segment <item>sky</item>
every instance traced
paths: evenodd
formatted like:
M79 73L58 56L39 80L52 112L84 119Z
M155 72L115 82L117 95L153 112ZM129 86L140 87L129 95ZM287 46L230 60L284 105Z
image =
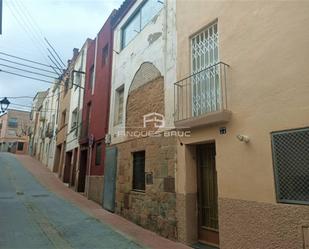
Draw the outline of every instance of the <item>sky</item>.
M87 38L94 38L113 9L118 9L124 0L3 0L3 23L2 34L0 36L0 69L52 81L52 79L45 77L23 72L3 66L6 65L30 70L29 69L3 60L3 59L17 61L23 63L25 62L12 58L6 56L1 53L5 53L28 59L46 64L50 64L48 57L47 46L44 37L52 44L65 64L73 56L73 48L81 48ZM0 100L4 97L34 96L39 91L48 89L51 85L45 82L37 81L5 73L0 71ZM10 108L27 110L31 109L20 105L31 106L32 98L8 98L11 102ZM37 66L49 70L49 68L33 64L26 63L27 65Z

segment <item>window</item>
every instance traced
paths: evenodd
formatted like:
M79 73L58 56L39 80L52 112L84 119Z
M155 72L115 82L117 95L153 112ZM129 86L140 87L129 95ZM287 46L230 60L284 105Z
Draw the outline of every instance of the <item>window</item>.
M271 136L272 140L273 160L275 176L277 198L278 202L287 203L309 204L309 127L304 129L298 129L287 131L277 132L273 132Z
M144 191L145 189L145 151L141 151L139 152L134 152L133 155L133 190Z
M96 146L96 154L95 161L95 165L99 165L101 164L102 152L102 143L100 142L101 143L97 143Z
M108 48L108 44L106 45L105 46L102 50L102 66L108 64L108 52L109 54Z
M94 85L94 65L92 65L92 67L90 68L90 72L89 76L90 74L89 83L89 88L92 89L93 89Z
M121 46L122 48L126 47L131 40L133 40L136 35L141 32L141 31L151 20L161 9L164 6L163 1L155 0L147 0L132 16L122 29L122 41Z
M19 127L18 126L18 122L17 118L9 118L8 121L8 127L15 128Z
M8 133L7 131L8 136L16 136L16 131L11 129L8 129Z
M69 87L69 78L66 78L64 88L64 96L67 92Z
M61 122L61 126L62 128L65 124L66 120L66 111L65 109L62 113Z
M116 90L115 99L115 119L114 121L115 125L122 123L123 119L123 111L124 93L124 86L122 86Z
M23 151L24 145L24 143L20 142L18 142L17 150L19 151Z
M192 84L192 112L193 116L198 116L210 112L214 112L219 110L221 106L221 101L220 78L219 79L220 71L220 67L216 64L219 62L218 49L218 30L217 23L214 23L196 35L191 39L191 56L192 74L199 73L193 77Z
M74 72L73 73L74 76L73 77L75 80L75 91L80 85L81 87L81 77L82 77L80 72L83 70L80 68Z
M72 113L72 118L71 129L73 129L77 127L77 112L78 112L77 108L75 108Z

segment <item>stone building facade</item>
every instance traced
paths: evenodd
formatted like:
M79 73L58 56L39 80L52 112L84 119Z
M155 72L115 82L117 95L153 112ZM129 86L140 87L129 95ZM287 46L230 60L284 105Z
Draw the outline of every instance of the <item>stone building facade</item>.
M173 110L171 106L173 102L170 98L173 94L172 82L175 82L175 46L174 35L175 1L166 1L162 4L158 1L136 1L130 10L114 29L114 49L120 53L114 53L113 60L111 99L110 105L111 107L109 127L110 142L107 140L109 150L116 151L117 156L113 158L106 157L107 162L116 160L116 164L107 164L107 169L114 165L116 169L115 188L114 193L104 193L103 207L105 207L106 198L113 194L115 195L115 206L113 211L130 220L165 237L177 240L176 202L175 185L175 173L177 142L177 137L165 135L172 129L172 122ZM132 30L132 20L141 18L137 33ZM148 9L147 21L141 17L140 13Z

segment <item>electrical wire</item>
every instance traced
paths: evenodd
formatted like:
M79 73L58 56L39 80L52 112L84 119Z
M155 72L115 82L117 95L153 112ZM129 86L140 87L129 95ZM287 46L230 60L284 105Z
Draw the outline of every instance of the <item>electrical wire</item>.
M28 10L26 6L24 5L22 1L20 1L16 0L17 5L19 5L22 12L24 16L29 22L28 22L33 29L37 36L43 38L44 40L52 50L64 67L66 67L56 50L51 44L45 36L44 36L42 31L37 23L31 14ZM51 51L50 54L52 54Z
M59 75L52 71L46 70L41 68L35 67L21 63L17 62L15 62L11 60L0 58L0 60L14 64L30 68L46 72L53 74L56 74L58 77Z
M32 35L36 35L37 40L42 47L43 49L47 49L48 53L53 57L55 57L51 51L47 48L45 43L47 39L45 41L44 35L36 23L36 26L40 32L37 32L37 31L34 24L33 26L33 22L35 24L34 18L31 15L25 6L18 1L16 1L16 7L17 5L16 11L18 7L19 8L21 12L20 11L20 16L22 16L26 19L23 19L27 22L24 22L30 25L29 29L34 31ZM57 63L56 64L60 65L60 69L62 67L61 64L62 62L65 68L66 67L55 50L51 45L49 42L48 44L53 50L57 57L60 59L61 63L55 58L54 58Z
M12 1L7 5L12 14L16 20L29 37L32 41L35 46L36 46L43 57L43 58L47 59L46 58L42 49L37 43L37 37L33 34L31 29L24 20L24 19L17 8L16 7L14 2ZM42 46L40 43L40 42L38 43ZM16 14L14 13L16 12ZM14 11L15 9L15 12Z
M18 76L25 78L26 78L38 81L51 84L58 85L58 84L63 85L63 84L51 82L46 80L41 79L29 76L27 76L20 74L4 70L0 68L0 72L1 72L13 75Z
M0 51L0 54L10 57L21 60L29 62L43 66L52 68L57 69L57 67L54 67L50 65L35 61L28 59L13 55L3 52ZM61 69L64 70L66 69Z
M24 72L33 74L49 78L56 79L55 77L50 76L43 74L35 72L28 70L23 69L11 66L3 64L0 63L0 66L6 67L12 69L13 69Z

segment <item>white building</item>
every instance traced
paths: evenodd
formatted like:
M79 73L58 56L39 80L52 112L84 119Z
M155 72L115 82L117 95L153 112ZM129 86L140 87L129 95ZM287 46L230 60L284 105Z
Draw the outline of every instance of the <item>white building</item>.
M159 1L155 0L137 0L114 30L114 46L111 95L109 125L109 136L105 141L111 146L107 147L105 171L103 207L113 211L142 226L158 233L168 238L175 239L176 221L175 168L176 160L176 137L166 137L162 134L173 129L174 85L176 78L176 34L175 23L176 1L172 0ZM155 137L150 136L154 132L159 132L159 136ZM113 208L112 200L116 200Z
M161 113L165 116L166 127L173 127L173 119L174 91L173 84L176 80L176 33L175 22L176 1L172 0L161 1L153 0L144 1L138 0L117 26L114 31L114 50L116 51L113 55L112 84L111 91L111 114L109 124L109 132L111 135L111 144L123 141L123 137L117 137L117 133L126 127L126 105L131 83L135 80L140 80L135 77L151 77L157 74L164 77L164 91L165 113ZM139 75L136 74L139 70Z
M69 109L68 113L69 115L67 132L66 145L65 149L66 151L66 167L70 166L68 170L70 171L70 185L75 185L76 172L79 159L79 136L81 128L81 124L83 103L84 89L85 83L85 79L87 52L89 43L89 39L87 39L80 51L74 63L73 67L73 71L71 76L72 84L71 95Z
M55 85L48 89L47 95L44 99L42 104L42 108L40 112L41 130L41 141L42 141L40 161L44 164L51 170L53 170L55 151L56 143L56 139L57 121L58 113L59 97L60 89L59 85Z

